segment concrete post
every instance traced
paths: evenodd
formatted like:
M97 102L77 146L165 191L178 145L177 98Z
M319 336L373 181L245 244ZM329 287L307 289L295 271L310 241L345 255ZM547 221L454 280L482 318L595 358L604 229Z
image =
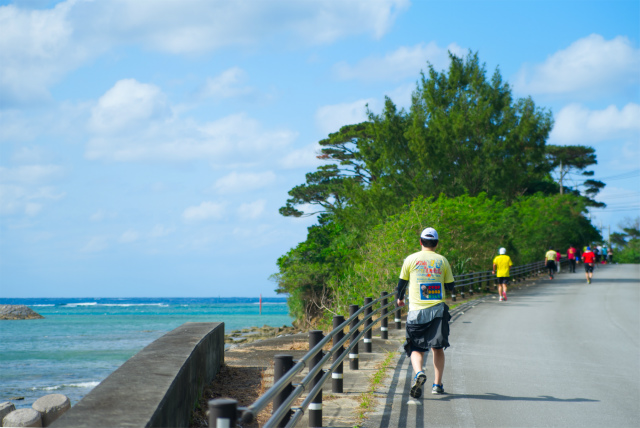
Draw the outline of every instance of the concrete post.
M336 368L332 374L332 393L343 393L343 363L340 363ZM333 316L333 330L336 330L345 320L343 316ZM334 346L341 340L343 339L344 335L343 330L339 330L334 336L333 341ZM344 352L344 346L341 346L334 354L334 363Z
M385 297L389 294L385 290L381 293L383 298L382 303L383 308L381 318L382 316L380 331L381 329L381 339L385 340L388 339L388 309L384 306L386 306L388 302L387 297Z
M294 365L293 356L280 354L274 356L274 384L284 376ZM274 398L272 409L272 416L277 411L292 392L294 390L290 382L283 390L283 391ZM289 421L292 413L291 409L285 416L277 427L285 427Z
M309 405L309 427L322 427L322 390L321 388ZM309 331L309 348L310 350L321 342L324 337L321 330ZM323 351L319 351L310 361L310 370L318 364L324 355ZM318 384L322 377L322 371L315 376L310 385L310 391Z
M359 370L359 359L358 346L357 342L349 355L350 361L350 370ZM358 330L354 330L355 326L359 321L357 316L351 323L351 329L350 333L351 335L351 339L350 343L353 344L358 334ZM359 305L350 305L349 310L350 317L354 315L359 309Z
M397 302L396 305L395 316L395 320L394 318L396 329L398 330L402 329L401 311L401 307L397 306Z
M368 353L372 353L372 333L370 329L365 332L364 339L364 352ZM373 297L365 297L364 302L365 306L369 304L373 301ZM372 313L372 307L366 308L364 313L366 317ZM365 329L372 324L372 319L370 318L365 321Z
M230 399L215 399L209 401L209 427L216 428L236 428L237 412L237 401Z

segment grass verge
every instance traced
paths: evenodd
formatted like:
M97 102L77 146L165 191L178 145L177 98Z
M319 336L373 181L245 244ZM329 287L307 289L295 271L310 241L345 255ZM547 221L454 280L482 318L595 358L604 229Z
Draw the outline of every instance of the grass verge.
M360 427L363 422L366 418L366 414L374 409L377 388L381 385L386 376L388 370L391 366L393 361L398 354L395 352L389 352L384 360L374 368L377 370L370 380L368 391L360 395L359 400L358 398L359 404L356 413L356 423L355 427Z

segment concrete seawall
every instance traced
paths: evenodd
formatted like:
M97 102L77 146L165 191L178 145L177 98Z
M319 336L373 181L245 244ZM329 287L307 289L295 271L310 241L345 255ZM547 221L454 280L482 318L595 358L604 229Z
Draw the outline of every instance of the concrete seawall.
M185 427L189 425L189 418L202 388L214 378L224 360L224 323L185 323L152 343L126 362L54 423L52 427L109 427L118 426L141 427Z

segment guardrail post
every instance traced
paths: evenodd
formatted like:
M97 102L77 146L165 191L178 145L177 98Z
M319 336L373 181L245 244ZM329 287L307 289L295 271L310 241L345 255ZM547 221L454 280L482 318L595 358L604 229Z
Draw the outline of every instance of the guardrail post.
M402 329L402 325L401 312L402 311L401 307L397 306L397 302L396 301L395 320L395 325L397 330L398 330Z
M208 402L209 412L209 427L216 428L232 428L236 427L237 415L237 401L230 399L215 399Z
M469 285L469 295L472 296L474 295L474 286L476 279L476 277L479 277L480 273L474 273L471 278L471 282Z
M381 316L382 317L380 330L381 332L381 339L386 340L388 339L388 310L386 306L388 302L387 298L388 292L384 291L381 294L383 298L382 303L383 308Z
M343 363L340 363L336 368L332 374L332 393L343 393ZM333 330L336 330L345 320L343 316L333 316ZM344 335L343 329L334 334L333 341L334 347L339 341L343 339ZM333 358L334 362L340 358L344 352L344 346L341 346L334 354Z
M358 346L357 341L349 355L350 361L350 370L359 370L359 359ZM351 323L351 328L350 332L351 338L350 343L353 344L358 334L358 330L354 330L355 326L360 321L357 316ZM349 310L350 317L354 315L359 309L359 305L350 305Z
M365 332L364 339L364 352L371 353L372 351L372 333L370 328ZM369 316L372 312L372 306L366 308L364 313L365 317ZM373 301L373 297L365 297L364 302L365 306L369 304ZM365 322L365 330L372 324L372 319L368 318Z
M317 394L309 405L309 427L322 427L322 390L321 388ZM310 350L317 345L324 337L321 330L309 331L309 348ZM322 358L324 353L320 351L310 360L310 370L318 364ZM321 370L312 381L310 387L311 390L317 385L323 375Z
M289 355L278 354L274 356L274 384L288 372L294 365L293 356ZM294 390L290 382L283 390L283 391L274 398L273 405L272 415L276 413L276 412ZM286 416L280 421L279 427L285 427L290 419L292 412L290 409Z

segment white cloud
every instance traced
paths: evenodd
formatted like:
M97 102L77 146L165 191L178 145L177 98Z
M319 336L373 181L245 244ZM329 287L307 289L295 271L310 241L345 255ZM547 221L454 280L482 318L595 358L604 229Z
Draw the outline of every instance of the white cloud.
M102 251L108 248L108 238L103 236L98 236L90 238L87 244L79 251L89 253L93 253Z
M0 183L15 182L28 184L39 183L46 181L48 181L61 175L63 171L62 167L55 165L25 165L12 168L0 167Z
M290 152L279 162L280 166L286 169L307 168L314 168L324 163L317 158L321 148L319 144L313 143L301 149L294 150Z
M6 215L11 214L25 214L28 216L34 216L42 210L43 206L42 202L60 199L65 196L64 193L57 192L53 186L46 185L52 180L60 176L63 170L61 167L54 165L26 165L11 168L9 167L0 167L0 214Z
M141 125L146 125L148 121L165 119L169 114L165 96L157 86L141 83L133 79L124 79L119 81L103 95L93 109L89 124L92 131L103 134L115 134L132 130Z
M112 219L117 217L117 213L115 212L100 209L90 216L90 220L95 222L99 222L106 219Z
M222 203L217 203L206 201L199 205L186 208L183 213L183 219L188 222L193 222L211 219L220 219L224 216L226 209L226 204Z
M519 93L536 94L577 94L586 97L617 89L623 89L638 82L640 74L640 50L634 48L628 38L620 36L608 41L598 34L592 34L573 43L567 48L552 55L542 64L524 66L517 74L513 88Z
M200 92L200 96L206 98L213 98L217 99L230 98L249 95L255 91L252 87L241 85L242 81L246 80L246 72L238 67L233 67L225 71L216 77L207 79L206 83Z
M276 176L272 171L267 171L263 173L237 173L235 171L217 180L214 185L214 189L219 193L223 194L238 193L259 189L270 185L275 182Z
M253 202L248 203L244 203L240 205L237 211L239 216L244 219L255 219L260 217L264 211L266 206L266 200L260 199Z
M158 224L154 226L154 227L151 231L149 236L153 238L157 238L166 236L172 233L174 230L173 228L169 228L159 224Z
M69 15L73 7L80 2L68 1L57 4L53 9L43 10L22 9L13 5L0 6L0 26L2 33L0 40L0 101L0 108L15 105L22 105L41 101L50 98L48 87L69 71L74 69L93 56L103 52L102 44L95 41L87 46L87 39L79 36Z
M323 106L316 111L315 118L316 125L323 134L326 134L338 132L341 127L346 125L359 123L367 120L367 103L373 111L378 103L374 98L360 100L350 103L345 103Z
M225 47L247 47L251 49L262 44L278 42L275 38L282 38L292 44L327 44L348 36L366 34L378 39L388 32L397 15L407 9L409 0L354 0L350 1L332 0L303 1L279 0L264 1L242 0L231 2L224 0L191 0L186 8L182 0L145 1L131 0L116 0L101 2L68 0L57 4L54 8L39 10L21 8L14 5L0 6L0 26L2 33L0 46L0 108L28 103L37 103L50 97L48 88L65 74L103 53L120 46L136 46L172 54L201 54Z
M591 110L579 104L571 104L565 107L556 115L555 125L549 137L550 143L561 144L594 144L614 140L620 140L631 141L637 144L640 140L640 105L633 103L629 103L620 110L612 105L603 110Z
M90 123L90 129L93 133L86 146L85 157L94 160L100 159L127 162L155 160L174 162L198 160L202 159L225 164L229 157L238 160L263 159L266 155L288 146L295 138L297 133L287 130L265 130L257 120L248 117L243 113L231 115L211 122L201 123L169 115L170 106L166 106L166 97L157 87L140 83L132 79L120 81L103 96L94 109Z
M36 215L40 212L42 208L42 204L31 202L29 202L25 204L25 214L28 216L32 217Z
M117 239L121 243L130 243L135 241L139 239L140 235L136 230L130 229L126 231Z
M421 43L412 47L401 47L383 57L373 57L365 58L353 66L343 61L334 66L334 73L339 79L346 80L354 79L368 81L395 81L410 77L416 79L421 70L427 70L427 61L437 70L446 69L449 64L448 50L459 56L463 56L466 52L454 42L445 48L441 48L433 41L428 44Z

